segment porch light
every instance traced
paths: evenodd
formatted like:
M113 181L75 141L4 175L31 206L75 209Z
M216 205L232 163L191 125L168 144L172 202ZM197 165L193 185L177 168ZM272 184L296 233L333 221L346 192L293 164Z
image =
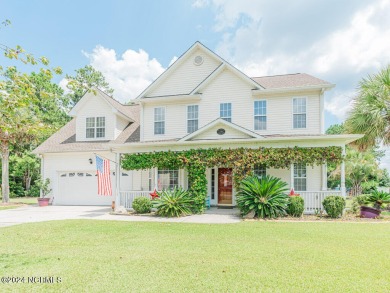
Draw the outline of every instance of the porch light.
M92 158L88 158L90 159L88 160L90 164L93 164L93 162Z

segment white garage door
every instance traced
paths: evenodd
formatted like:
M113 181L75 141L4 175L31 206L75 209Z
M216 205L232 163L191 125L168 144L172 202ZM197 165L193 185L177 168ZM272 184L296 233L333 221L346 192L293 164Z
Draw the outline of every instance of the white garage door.
M59 189L57 194L54 199L54 204L59 205L111 205L112 201L115 200L115 177L112 173L111 179L113 190L113 196L102 196L97 194L97 180L96 171L92 171L84 172L77 171L73 172L59 172Z

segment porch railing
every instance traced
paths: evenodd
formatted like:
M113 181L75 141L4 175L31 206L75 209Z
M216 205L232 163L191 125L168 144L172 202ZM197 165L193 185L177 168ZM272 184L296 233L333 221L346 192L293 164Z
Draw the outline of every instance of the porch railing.
M328 196L333 195L341 195L341 191L297 191L304 200L304 204L305 208L304 213L307 214L313 214L317 211L324 210L323 206L322 205L323 200Z
M132 208L132 204L135 198L140 197L145 197L150 198L150 193L153 191L120 191L120 199L121 205L128 209Z

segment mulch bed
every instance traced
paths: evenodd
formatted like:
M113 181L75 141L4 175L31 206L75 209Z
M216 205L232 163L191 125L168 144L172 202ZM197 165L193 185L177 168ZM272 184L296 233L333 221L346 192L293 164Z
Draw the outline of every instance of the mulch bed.
M246 219L243 221L264 221L285 222L360 222L364 223L371 222L381 223L382 222L390 222L390 215L381 215L378 219L361 218L357 215L353 214L345 214L340 218L334 219L329 217L325 215L321 216L313 215L304 215L298 218L289 216L273 219Z

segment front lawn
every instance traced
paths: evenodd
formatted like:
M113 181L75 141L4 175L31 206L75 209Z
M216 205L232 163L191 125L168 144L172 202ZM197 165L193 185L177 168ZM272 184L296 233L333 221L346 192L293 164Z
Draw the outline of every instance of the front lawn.
M0 210L11 209L17 208L21 206L37 204L37 198L35 197L22 197L10 198L10 202L6 204L1 203L1 199L2 199L0 196Z
M0 284L0 292L42 292L144 292L261 292L385 292L390 286L389 272L390 268L390 225L385 223L302 223L262 222L244 222L237 224L214 225L171 223L146 223L82 220L71 220L18 225L0 229L0 236L2 247L0 254L0 276L35 277L53 276L61 278L61 284Z

